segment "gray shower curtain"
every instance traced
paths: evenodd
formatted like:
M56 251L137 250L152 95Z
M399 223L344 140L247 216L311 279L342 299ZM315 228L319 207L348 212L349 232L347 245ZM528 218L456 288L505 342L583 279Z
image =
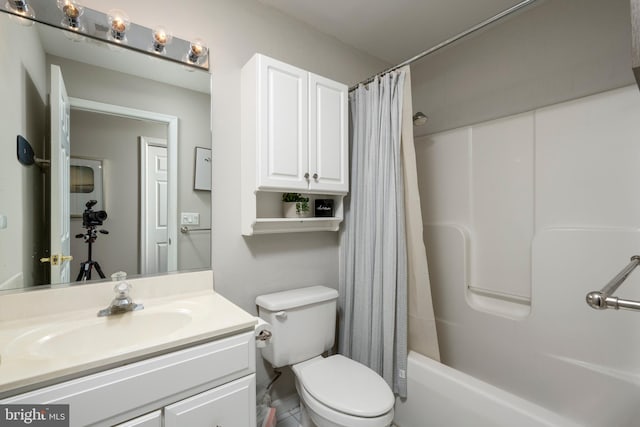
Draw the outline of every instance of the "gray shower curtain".
M389 384L394 392L402 397L406 396L407 333L407 260L405 228L403 174L401 156L401 132L405 71L398 71L378 77L366 87L362 85L350 94L351 192L345 203L345 216L341 239L340 300L340 321L339 352L370 367L381 375Z
M340 236L340 288L339 311L340 317L339 352L376 370L400 397L406 397L407 377L406 367L408 347L436 360L440 359L425 247L423 240L423 228L417 177L417 165L413 135L410 67L406 66L400 70L378 78L367 87L361 85L350 96L351 190L345 201L345 217Z

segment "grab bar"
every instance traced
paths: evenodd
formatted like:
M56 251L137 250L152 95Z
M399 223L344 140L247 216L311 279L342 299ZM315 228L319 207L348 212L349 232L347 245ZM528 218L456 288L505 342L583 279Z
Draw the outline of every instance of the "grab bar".
M186 226L182 226L180 229L181 233L186 234L190 232L197 231L211 231L211 228L190 228Z
M631 262L602 288L602 290L589 292L586 296L586 301L588 305L595 309L603 310L608 308L636 310L640 311L640 301L621 299L612 295L637 266L640 265L640 255L635 255L631 257Z

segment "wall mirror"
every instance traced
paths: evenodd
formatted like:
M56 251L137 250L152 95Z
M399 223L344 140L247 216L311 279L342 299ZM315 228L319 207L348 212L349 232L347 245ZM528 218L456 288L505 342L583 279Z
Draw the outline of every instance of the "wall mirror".
M80 36L72 32L0 13L0 142L4 152L0 157L0 290L35 289L43 285L101 279L98 269L107 277L120 270L130 276L210 267L211 243L210 221L211 191L194 190L196 147L211 148L210 107L210 74L159 57L121 48L105 42ZM21 164L16 157L18 134L28 141L39 161L32 165ZM56 247L67 238L69 253ZM71 170L67 178L60 171L60 167Z

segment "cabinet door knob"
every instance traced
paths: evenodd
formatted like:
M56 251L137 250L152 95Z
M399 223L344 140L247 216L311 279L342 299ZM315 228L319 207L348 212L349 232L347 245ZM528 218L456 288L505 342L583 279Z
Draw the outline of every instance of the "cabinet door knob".
M313 179L316 180L318 179L318 174L316 173L313 174Z
M310 176L308 172L306 174L305 172L304 178L308 180Z

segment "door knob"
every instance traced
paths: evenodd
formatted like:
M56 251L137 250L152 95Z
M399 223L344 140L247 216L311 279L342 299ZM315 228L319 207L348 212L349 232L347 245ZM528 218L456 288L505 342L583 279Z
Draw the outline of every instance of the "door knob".
M308 172L304 174L304 178L308 180L310 175L309 174Z
M318 179L318 174L316 173L313 174L313 179L316 180Z
M51 265L56 266L66 261L70 261L73 260L73 256L67 256L55 254L50 257L42 258L40 258L40 262L43 263L51 263Z

